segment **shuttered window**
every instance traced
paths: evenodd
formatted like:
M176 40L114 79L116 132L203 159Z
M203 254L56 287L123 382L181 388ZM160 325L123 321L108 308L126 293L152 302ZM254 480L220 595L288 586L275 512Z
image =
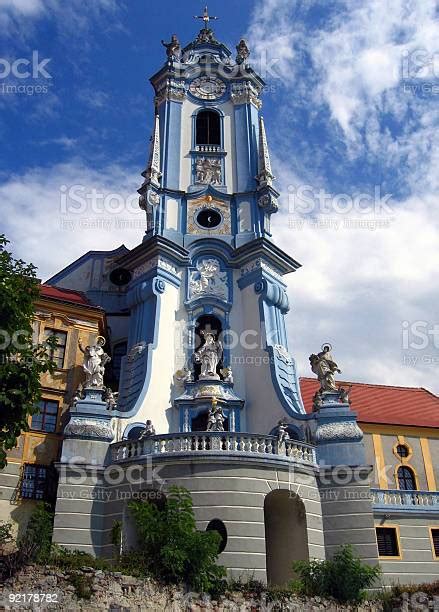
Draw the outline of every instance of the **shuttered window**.
M379 556L387 556L396 557L400 555L397 535L396 528L386 527L376 527L376 533Z
M435 558L439 558L439 528L437 529L431 529L431 534L433 546L434 554Z

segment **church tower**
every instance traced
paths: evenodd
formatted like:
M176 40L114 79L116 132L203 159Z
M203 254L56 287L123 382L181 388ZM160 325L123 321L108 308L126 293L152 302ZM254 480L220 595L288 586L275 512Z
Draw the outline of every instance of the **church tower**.
M279 209L260 100L264 84L249 62L249 50L244 40L238 43L236 57L215 37L206 8L203 26L195 40L182 49L175 34L164 46L167 54L162 68L150 79L155 92L154 125L148 159L139 193L148 224L142 242L130 252L124 247L108 253L90 252L50 280L84 291L108 312L112 358L116 355L113 338L125 339L127 352L121 363L118 397L102 377L108 357L104 338L85 341L85 383L72 402L64 433L54 531L54 543L100 556L113 556L112 529L116 520L123 524L121 548L126 551L138 545L128 502L167 492L172 484L190 490L198 529L216 529L221 535L220 561L234 577L249 577L284 586L292 577L292 560L322 559L358 536L350 516L362 517L360 555L374 563L377 553L368 479L371 468L365 465L362 436L344 390L336 388L333 373L339 371L328 346L309 359L322 387L315 395L313 413L305 414L299 388L295 363L284 325L289 306L284 277L301 265L277 246L270 230L270 218ZM333 470L341 466L348 477L336 481Z
M244 40L239 42L235 59L227 47L218 41L209 25L210 16L204 12L204 25L195 40L182 49L176 35L166 44L166 62L151 79L155 94L155 117L149 157L140 192L140 205L147 215L147 230L142 243L118 262L133 275L126 298L131 315L127 357L123 368L118 410L129 426L150 419L160 433L205 429L209 403L215 396L224 410L227 428L234 431L272 431L281 419L303 415L294 361L289 351L284 320L289 308L283 276L298 269L299 264L275 245L270 232L270 218L278 209L277 200L260 100L264 82L249 64L249 51ZM203 364L210 358L213 364L209 376Z

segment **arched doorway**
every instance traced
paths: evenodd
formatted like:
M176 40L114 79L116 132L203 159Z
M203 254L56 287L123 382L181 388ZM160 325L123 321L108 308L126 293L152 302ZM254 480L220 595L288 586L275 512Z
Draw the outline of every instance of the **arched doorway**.
M309 559L305 505L293 492L279 489L271 492L264 499L264 511L267 583L271 585L284 585L294 578L294 573L292 569L292 561Z

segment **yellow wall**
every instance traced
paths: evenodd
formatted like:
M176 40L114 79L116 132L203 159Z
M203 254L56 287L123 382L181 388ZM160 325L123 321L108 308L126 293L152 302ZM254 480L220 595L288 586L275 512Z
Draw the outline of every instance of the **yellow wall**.
M365 435L367 459L374 467L375 480L374 486L384 489L398 489L396 474L399 466L406 465L413 470L416 480L418 489L436 491L437 489L435 469L432 459L432 445L439 445L439 430L435 428L413 427L364 423L359 423ZM399 457L396 451L397 444L405 444L409 450L409 455L403 458ZM370 436L372 444L367 442Z

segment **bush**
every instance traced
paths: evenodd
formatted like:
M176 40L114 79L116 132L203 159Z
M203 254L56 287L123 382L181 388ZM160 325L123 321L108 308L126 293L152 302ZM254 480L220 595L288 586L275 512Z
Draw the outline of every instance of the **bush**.
M0 553L3 553L9 544L13 542L12 528L12 524L9 522L0 522Z
M47 562L50 557L53 526L53 514L49 511L49 507L45 504L41 502L36 507L29 520L26 531L23 537L17 540L17 549L14 551L1 557L0 570L0 578L4 579L13 576L25 564L30 562L43 563ZM7 539L11 534L9 529L6 525L2 530L2 537Z
M112 568L111 564L105 559L95 557L85 552L77 550L68 550L56 545L52 545L51 554L47 562L63 570L78 570L85 566L103 570L111 570Z
M68 581L73 585L75 589L75 593L78 598L86 599L90 599L92 594L92 588L93 580L91 576L87 576L82 574L72 574L68 577Z
M50 556L52 544L53 523L54 515L50 510L49 505L42 502L37 504L29 520L24 536L18 543L18 547L28 551L29 561L33 561L37 563L46 563Z
M323 561L297 561L293 563L293 568L300 578L292 583L293 590L302 594L310 596L332 597L341 602L358 602L364 599L364 590L370 588L379 576L381 572L380 567L367 565L354 555L353 548L349 545L340 548L331 560Z
M131 502L129 507L134 517L140 542L140 549L138 553L142 558L144 566L154 578L172 584L186 583L189 587L198 591L209 591L218 587L218 583L225 575L225 569L215 563L219 553L220 535L214 531L197 532L190 493L186 489L172 486L165 505L162 510L149 501L145 502L137 501Z

